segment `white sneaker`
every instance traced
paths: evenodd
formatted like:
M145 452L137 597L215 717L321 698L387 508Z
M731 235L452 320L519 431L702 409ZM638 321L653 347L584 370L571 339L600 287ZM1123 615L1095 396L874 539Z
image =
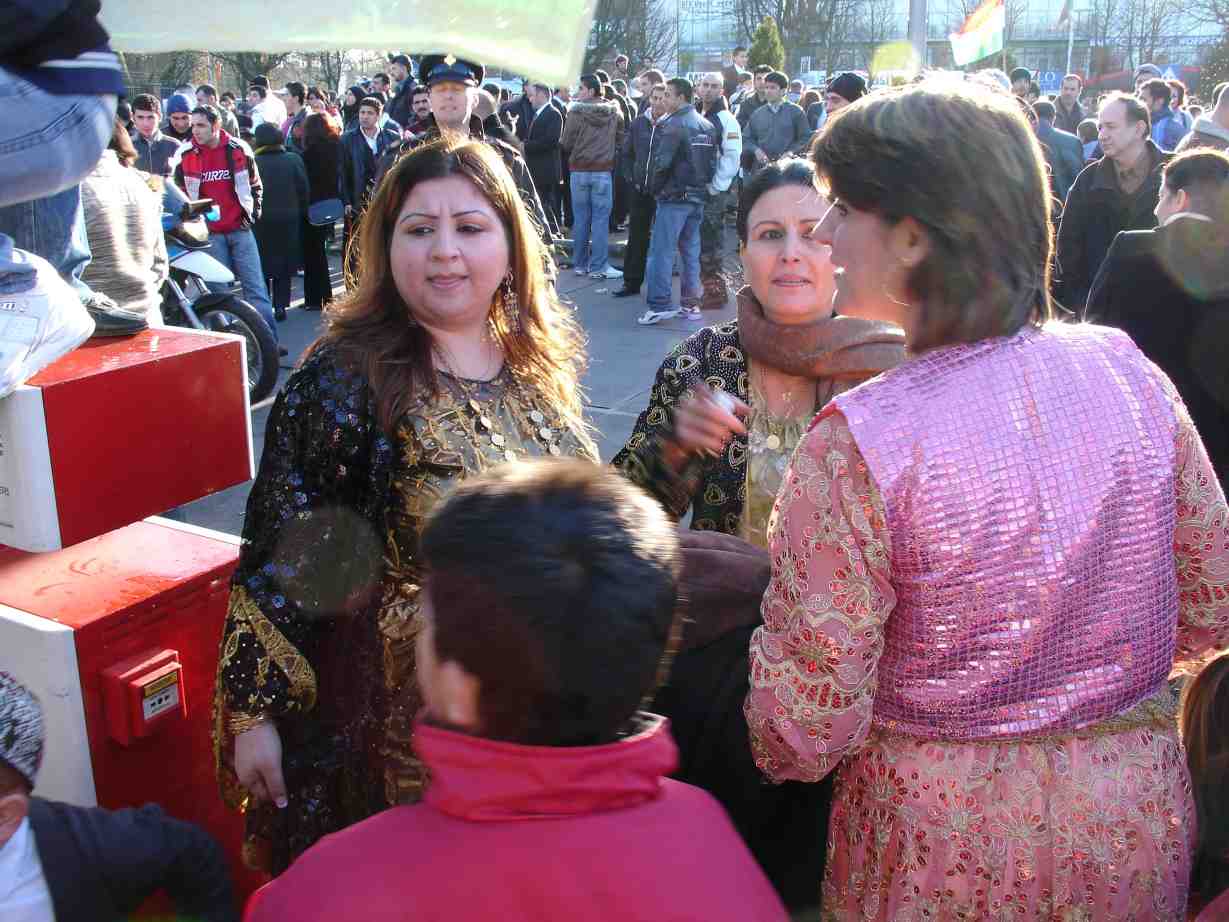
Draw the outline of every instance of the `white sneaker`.
M597 279L614 280L623 278L623 272L611 266L607 266L605 270L601 272L595 272L590 274L590 278Z
M681 318L686 321L696 323L703 323L703 318L700 308L694 307L686 307L681 309L680 314Z
M588 275L588 270L584 268L578 267L574 267L573 271L575 275L580 276L584 276Z
M662 321L675 318L679 316L681 312L677 309L673 309L661 311L655 311L649 308L637 321L639 325L654 325Z

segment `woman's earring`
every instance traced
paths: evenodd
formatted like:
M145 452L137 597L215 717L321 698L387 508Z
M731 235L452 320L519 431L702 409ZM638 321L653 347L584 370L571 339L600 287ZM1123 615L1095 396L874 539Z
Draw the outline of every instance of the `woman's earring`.
M500 287L502 305L505 315L505 321L511 333L519 333L521 329L520 304L515 285L515 280L510 268Z
M911 303L896 299L888 289L886 278L881 285L881 293L889 300L893 303L899 306L911 309L915 306ZM898 261L903 268L907 271L912 270L914 267L911 261L905 257L901 257Z

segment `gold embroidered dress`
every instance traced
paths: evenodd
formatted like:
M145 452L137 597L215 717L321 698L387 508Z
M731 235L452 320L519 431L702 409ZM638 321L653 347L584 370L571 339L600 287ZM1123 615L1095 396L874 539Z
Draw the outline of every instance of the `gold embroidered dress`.
M217 689L217 736L220 781L229 804L241 808L247 799L231 771L232 737L262 719L274 719L282 738L289 805L285 810L259 808L249 811L249 843L262 852L250 856L276 873L319 838L388 806L418 799L424 775L410 748L411 722L420 704L414 676L414 639L418 629L418 537L428 514L453 485L488 468L521 458L562 455L597 460L593 441L507 368L485 383L438 374L438 395L420 394L389 439L376 423L374 399L364 377L342 365L329 347L313 354L289 381L270 414L260 471L248 502L243 545L222 642Z

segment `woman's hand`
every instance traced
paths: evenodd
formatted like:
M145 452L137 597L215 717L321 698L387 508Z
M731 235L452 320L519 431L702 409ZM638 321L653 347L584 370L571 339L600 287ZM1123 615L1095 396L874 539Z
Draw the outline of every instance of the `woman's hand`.
M234 765L238 780L256 802L273 802L279 808L285 808L288 802L282 768L282 746L279 733L273 721L265 721L235 737Z
M675 424L673 436L676 446L687 456L702 452L718 455L723 452L731 437L736 434L746 435L747 430L741 419L749 413L750 408L742 401L725 391L715 393L704 384L696 389L695 396L684 401L674 410Z

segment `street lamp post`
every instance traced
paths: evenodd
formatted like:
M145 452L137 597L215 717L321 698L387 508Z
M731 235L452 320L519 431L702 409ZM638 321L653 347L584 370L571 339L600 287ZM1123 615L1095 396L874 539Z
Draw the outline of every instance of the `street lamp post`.
M909 18L908 33L909 41L917 57L919 70L925 68L927 61L927 0L909 0Z

